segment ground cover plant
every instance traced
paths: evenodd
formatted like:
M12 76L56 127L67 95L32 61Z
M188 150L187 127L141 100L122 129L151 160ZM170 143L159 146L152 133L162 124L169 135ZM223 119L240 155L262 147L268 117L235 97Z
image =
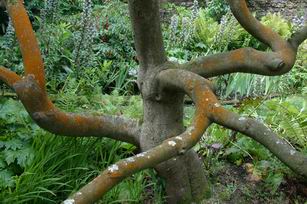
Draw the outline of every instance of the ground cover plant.
M97 86L95 86L96 81L95 80L99 80L99 78L104 77L105 72L102 71L100 75L96 78L93 77L95 77L97 74L94 69L89 69L91 70L84 69L84 71L80 70L76 70L74 69L79 69L78 65L79 66L84 68L88 66L90 67L93 66L98 66L96 65L82 65L81 61L78 62L79 56L77 60L77 58L74 59L75 53L72 52L72 56L71 58L75 60L72 61L75 61L78 66L73 65L71 69L68 63L64 68L64 70L68 72L72 72L73 74L67 78L65 83L59 87L56 86L56 83L53 83L53 86L48 87L50 88L53 87L53 91L60 89L64 95L65 93L65 88L70 87L68 91L69 92L73 91L73 93L66 96L70 96L66 99L62 99L52 100L54 102L60 107L66 110L79 112L77 107L80 105L84 107L86 111L88 111L87 107L90 107L88 103L86 101L89 99L86 97L81 97L82 102L78 102L80 103L76 105L76 108L74 108L68 103L69 99L74 100L78 96L73 94L79 92L80 94L80 90L84 92L85 93L91 90L95 90L97 94L98 92L99 94L99 90L97 90ZM241 151L238 156L237 154L235 153L239 151L235 149L235 147L232 148L230 147L225 156L226 156L232 160L230 161L232 161L239 164L246 156L244 153L243 156ZM247 152L251 152L252 150L248 148L251 147L255 145L257 143L253 143L252 140L248 141L249 140L239 138L236 142L232 142L235 144L237 142L239 143L235 145L241 150L246 148L245 153ZM304 132L302 127L302 132L300 129L298 134L294 131L291 133L289 138L296 138L299 140L295 141L296 147L304 147L304 143L301 142L304 141L304 136L302 136L296 137L299 135L304 135ZM26 159L20 158L19 159L17 154L15 157L13 153L9 158L9 153L6 155L8 159L5 162L11 164L13 163L11 162L16 160L17 164L21 166L21 168L22 168L26 167L24 166L26 165L21 163ZM103 104L106 106L100 106L100 108L106 107L106 110L101 111L104 113L113 114L112 110L116 109L116 106L109 105ZM8 152L12 151L19 150L21 146L13 147L12 148L10 144L3 144L3 146ZM13 171L13 173L7 173L6 176L7 180L9 180L6 182L11 184L9 185L13 185L13 181L9 181L11 177L14 173L17 174L19 173ZM293 126L289 125L291 126L286 126L286 123L283 128L282 126L278 132L281 133L285 133L284 129L285 130L287 130ZM81 73L85 74L89 76L87 80L82 80L82 77L80 77ZM104 67L110 67L110 63L106 62L107 63L103 63L102 70L105 70ZM298 125L303 124L302 120L298 119L297 121ZM256 153L255 155L263 155L263 152L265 152L265 150L261 150L259 154ZM40 189L41 191L42 192L46 191L44 192L48 193L48 190L46 190L47 188L45 189ZM136 64L139 60L140 59L136 60L135 58L133 65L137 65ZM169 142L173 144L172 141L167 141L167 145L172 146ZM59 74L52 74L51 72L50 76L59 76ZM77 43L77 47L84 46L79 43ZM158 103L161 103L160 99L156 99L153 101L158 101ZM81 181L81 185L85 183L89 179L85 179L86 181L82 182ZM131 202L138 202L138 200L132 199ZM136 114L137 118L141 117L141 114ZM140 192L139 192L135 198L139 197L140 199ZM255 171L255 175L257 176L261 176L263 175L258 175L256 170ZM95 79L89 83L88 82L88 81L93 78L94 78ZM274 176L273 181L278 181L278 178L276 179ZM204 18L204 14L203 14L199 16L201 17L199 18ZM134 159L138 159L140 157L140 153L138 157L134 157ZM71 188L77 190L79 186ZM62 58L59 62L60 65L63 61L61 61L63 59ZM178 161L179 160L183 158L182 157L178 157ZM64 186L67 184L62 184L58 186ZM42 199L42 197L38 197L35 199ZM101 169L105 169L105 166L102 166ZM122 114L121 112L117 112L116 114ZM291 134L296 134L296 136L291 136ZM128 155L126 156L131 156L128 150ZM185 60L189 60L189 57L185 59ZM214 130L218 131L218 127ZM179 139L180 141L176 141L178 144L181 140ZM252 155L250 155L254 158L256 156ZM64 28L68 25L64 25L63 29ZM200 43L199 47L203 46ZM276 185L278 187L278 182L274 182L277 183ZM55 193L58 190L54 189ZM49 51L45 53L47 54L51 51ZM255 118L257 116L251 115ZM305 150L299 149L303 152ZM258 169L256 168L249 168L251 169ZM82 56L81 55L83 54L79 53L81 54L76 54ZM300 115L296 113L300 111L297 111L295 114ZM239 85L240 88L243 85ZM274 107L274 104L270 106ZM280 117L274 117L278 119ZM292 125L296 127L298 126L296 125ZM121 156L125 158L125 155ZM112 174L112 168L110 170ZM130 200L126 200L127 203ZM166 183L166 188L168 188L167 185ZM51 195L52 193L53 192L49 192ZM104 24L105 26L109 24ZM86 30L91 30L87 28ZM218 51L222 51L217 49L216 49ZM234 158L239 158L237 159L232 159ZM126 161L132 161L130 160L132 159L128 160ZM69 78L72 77L72 80ZM191 122L188 124L191 125ZM128 149L130 148L124 147ZM114 160L114 162L116 161L118 160ZM58 181L54 181L55 183ZM26 199L30 199L29 197ZM229 92L228 94L225 95L229 95ZM103 147L103 144L99 144L102 145ZM88 164L84 165L87 166ZM167 65L170 66L170 64ZM114 94L117 95L117 93ZM250 116L249 113L248 116ZM300 138L302 139L298 139L298 138ZM271 155L268 156L271 157ZM265 156L262 157L265 158ZM117 176L114 177L117 178ZM227 197L227 196L228 195L224 196ZM10 200L6 201L9 202L9 201ZM183 201L186 202L186 200ZM76 49L79 50L81 49ZM64 63L65 65L65 60ZM56 82L58 81L53 81ZM299 109L302 110L304 109ZM226 141L228 140L223 140ZM34 155L36 154L31 154ZM106 159L101 159L104 160ZM3 164L6 165L5 163ZM112 166L115 167L117 166Z

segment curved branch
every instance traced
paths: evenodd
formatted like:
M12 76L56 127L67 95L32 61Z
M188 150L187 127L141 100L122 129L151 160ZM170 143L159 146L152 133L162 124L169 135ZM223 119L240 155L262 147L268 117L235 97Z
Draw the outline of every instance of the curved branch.
M14 72L4 67L1 67L0 65L0 81L2 81L11 88L13 89L13 85L17 82L21 80L21 77Z
M85 136L107 137L118 140L131 143L137 146L139 145L139 132L140 130L138 122L133 120L128 120L121 117L101 116L89 116L70 113L65 113L56 108L52 103L45 92L38 84L33 75L29 75L20 81L15 83L13 87L27 111L35 122L42 128L52 133L67 136L80 136L87 137Z
M222 107L216 97L209 88L203 94L202 100L206 105L205 109L206 113L211 121L234 130L242 133L252 138L267 148L278 158L295 172L307 178L307 156L297 151L287 143L282 140L271 130L261 123L257 121L250 118L241 117L238 115L227 110ZM190 86L185 89L190 89L195 86L195 91L192 92L196 94L200 83L207 84L206 80L198 76L193 77L194 80L189 79L192 74L188 72L181 72L179 79L176 75L176 73L173 73L168 76L166 75L169 79L168 81L175 81L171 84L176 84L180 83L180 78L185 79L186 77L189 81ZM164 72L173 72L168 70ZM204 91L201 88L200 91Z
M182 65L182 68L199 74L204 77L212 77L237 72L250 73L271 76L281 75L290 71L295 63L297 50L298 46L306 39L306 28L296 33L289 42L283 39L275 32L270 28L263 25L250 13L246 4L245 0L228 0L232 11L239 23L252 35L262 42L268 45L272 48L273 52L263 52L250 48L244 48L220 54L216 54L211 56L202 57Z
M10 17L11 17L12 21L21 50L25 71L25 76L30 74L34 75L41 89L45 90L45 78L43 61L37 40L36 39L32 26L26 11L23 4L23 0L8 0L6 6Z
M292 49L288 46L292 44L292 48L296 51L298 47L303 41L307 39L307 26L305 26L294 34L289 41L290 43L283 39L279 34L275 32L270 28L260 23L250 12L248 8L245 0L227 0L230 5L231 10L234 15L239 22L249 33L260 41L268 45L273 51L277 52L281 52L284 50Z
M208 78L227 74L240 72L243 73L250 73L269 76L274 76L281 75L290 71L292 67L296 57L296 53L289 51L289 58L293 61L286 66L284 60L281 58L279 53L258 51L252 48L243 48L225 53L221 53L203 57L198 58L190 62L184 64L180 66L181 69L185 69L198 74L206 78Z
M21 101L32 118L40 127L52 133L67 136L85 136L107 137L118 140L131 143L139 147L139 136L140 128L138 122L133 120L128 120L121 117L101 116L88 116L69 113L65 113L56 108L48 98L45 86L45 79L43 62L38 44L28 16L23 4L23 0L15 0L13 1L7 1L7 8L15 29L23 57L26 76L22 79L14 73L4 68L0 68L0 80L2 80L16 91L17 94Z
M252 15L247 6L246 1L247 0L227 0L230 6L231 11L242 26L245 29L253 36L262 42L266 44L271 47L274 51L285 49L288 46L285 40L282 39L280 35L275 32L270 28L262 24Z
M304 177L307 178L307 156L297 151L291 146L287 142L283 141L280 137L262 123L250 118L242 117L235 113L229 111L218 105L217 106L218 102L215 102L216 105L211 105L211 109L209 114L209 118L213 121L218 124L239 132L255 140L266 147L270 151L279 159L288 166L295 172Z
M200 139L205 131L211 123L206 116L208 104L208 95L211 92L207 82L202 77L186 71L180 70L173 70L162 71L157 77L161 86L162 91L165 87L186 92L194 101L196 108L192 124L185 132L178 136L170 138L158 146L132 157L120 161L108 168L92 181L64 202L79 204L84 204L93 203L99 199L103 195L114 186L130 175L146 168L154 167L158 164L172 158L174 156L183 154L195 145Z

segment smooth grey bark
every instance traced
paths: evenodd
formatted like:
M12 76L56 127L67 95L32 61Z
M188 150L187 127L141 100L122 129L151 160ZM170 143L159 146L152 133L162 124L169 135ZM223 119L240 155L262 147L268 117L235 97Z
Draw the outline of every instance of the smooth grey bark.
M183 100L184 94L179 92L165 92L162 94L156 79L156 75L164 69L175 67L176 65L167 62L167 58L164 49L160 22L159 1L153 0L129 0L129 6L130 14L134 32L135 45L140 66L138 80L138 84L143 98L144 106L144 115L140 140L141 151L145 151L155 147L168 138L181 134L184 130L183 121ZM208 183L205 177L202 163L197 157L195 152L192 150L186 154L170 160L158 165L155 169L157 170L159 176L163 177L166 181L167 203L187 203L198 202L205 197L208 190Z

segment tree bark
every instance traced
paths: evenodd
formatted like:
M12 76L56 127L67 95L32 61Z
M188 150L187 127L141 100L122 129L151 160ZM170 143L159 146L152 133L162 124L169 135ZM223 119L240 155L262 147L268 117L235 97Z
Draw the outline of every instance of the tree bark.
M135 44L140 65L138 83L143 98L144 106L144 115L141 133L140 146L142 151L146 151L157 146L167 139L181 134L184 130L183 123L183 100L184 94L180 92L174 93L174 90L170 93L161 94L161 90L158 89L158 84L156 79L156 75L163 70L174 67L175 65L167 62L167 58L164 49L160 22L159 1L153 0L129 0L129 6L131 19L133 26L135 40ZM201 162L194 151L190 150L185 156L180 156L160 164L155 167L159 175L166 180L167 203L185 203L198 202L208 194L209 189L207 180L204 174L204 169Z
M160 164L155 168L160 176L165 179L166 183L167 203L187 203L198 202L206 197L210 192L209 185L204 173L204 169L202 164L194 150L190 150L187 154L172 159ZM142 127L140 143L142 151L146 151L160 144L165 140L171 137L173 137L182 133L184 129L183 124L183 95L179 93L177 96L165 97L160 101L156 101L148 99L144 101L144 122Z

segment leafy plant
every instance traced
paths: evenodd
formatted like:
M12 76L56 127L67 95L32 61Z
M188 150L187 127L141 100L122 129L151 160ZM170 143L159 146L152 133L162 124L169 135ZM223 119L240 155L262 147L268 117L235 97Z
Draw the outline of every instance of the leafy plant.
M290 73L279 77L269 77L237 73L232 75L221 77L216 81L222 89L220 91L220 96L224 98L231 97L241 98L244 97L256 97L271 94L281 94L286 95L289 93L300 93L302 89L306 86L305 82L307 78L306 71L306 48L305 42L301 47L297 57L298 59L295 66ZM245 31L242 28L237 22L233 23L234 18L230 16L231 17L226 18L227 25L222 31L229 29L229 27L236 27L236 33L226 32L224 33L230 33L230 40L224 40L228 39L227 34L222 35L220 34L218 38L218 44L225 44L224 41L229 43L223 46L230 50L243 44L243 45L266 51L266 46L258 42ZM280 14L270 14L270 13L260 19L263 24L267 25L280 34L283 38L289 38L294 30L294 26L288 21L282 18ZM225 49L221 50L225 52Z
M217 34L219 29L219 25L214 19L209 16L208 15L207 11L203 9L201 9L198 16L195 21L195 28L196 36L204 45L207 49L214 43L215 37Z
M257 181L263 181L267 189L272 189L272 193L276 192L280 186L284 182L284 178L292 175L291 171L277 159L273 157L270 152L261 145L253 140L239 134L233 134L230 132L215 126L210 128L209 133L210 137L206 137L204 143L208 148L215 144L219 144L222 146L217 150L219 159L225 158L237 165L243 165L248 173ZM272 129L282 135L282 139L295 147L303 151L307 151L307 141L306 137L307 133L307 125L306 121L307 115L307 99L303 96L290 96L284 99L279 99L279 98L263 101L260 99L248 99L244 100L239 109L240 113L257 118L259 120L265 121Z
M12 175L19 175L26 166L30 164L33 160L35 152L31 146L33 131L39 131L34 126L29 124L30 120L29 116L22 106L15 101L11 99L6 101L1 100L0 113L0 176L1 182L0 189L4 189L8 187L14 187L15 183Z
M37 125L34 124L20 103L12 99L1 98L0 105L0 185L1 192L0 197L1 203L57 203L64 198L74 189L78 189L98 174L100 170L117 161L124 157L134 154L135 148L131 145L107 139L99 139L85 138L77 139L57 137L40 129ZM59 107L77 112L83 111L86 109L96 110L96 114L102 113L123 114L136 118L140 118L142 114L141 107L141 101L139 97L130 97L118 96L118 92L110 96L101 96L101 94L87 98L81 97L72 93L69 96L65 91L58 96L62 100L54 99ZM145 171L120 184L104 197L101 203L111 203L134 202L138 203L150 196L158 203L162 203L163 199L163 190L157 184L157 180L155 174L151 171ZM143 192L145 188L154 189L154 196Z
M288 21L284 19L280 13L269 13L267 14L261 18L261 22L271 28L280 35L285 38L290 38L293 30L293 25Z
M217 21L219 21L222 17L224 15L229 11L229 7L227 3L226 5L224 0L210 0L207 6L208 6L208 11L209 15Z

